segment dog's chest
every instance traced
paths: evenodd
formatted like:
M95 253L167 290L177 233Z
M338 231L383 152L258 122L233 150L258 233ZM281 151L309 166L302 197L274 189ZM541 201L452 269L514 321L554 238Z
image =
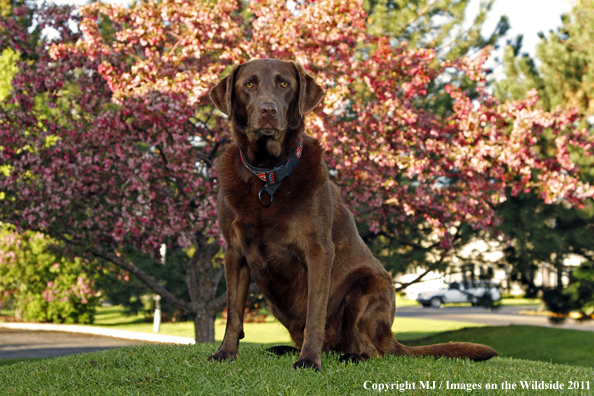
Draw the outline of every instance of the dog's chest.
M294 226L293 222L286 218L274 220L264 219L252 216L249 220L239 218L232 223L235 233L238 237L236 241L240 245L253 277L257 278L259 274L265 274L271 272L276 272L296 265L303 266L303 252L300 248L297 236L298 231Z
M274 224L255 225L235 222L234 227L241 231L243 236L241 246L252 278L270 303L274 304L277 310L290 312L294 301L306 299L307 293L307 271L303 252L293 241L291 228L282 222Z

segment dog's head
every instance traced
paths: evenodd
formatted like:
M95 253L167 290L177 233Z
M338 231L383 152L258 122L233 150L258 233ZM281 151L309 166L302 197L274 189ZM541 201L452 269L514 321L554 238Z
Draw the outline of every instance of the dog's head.
M305 72L303 66L297 63L271 59L260 59L251 61L235 67L228 76L222 79L210 92L211 99L217 108L228 116L233 123L235 128L244 134L250 142L262 141L271 155L278 156L290 132L300 129L302 125L303 115L314 108L323 97L324 91L315 81L313 77Z

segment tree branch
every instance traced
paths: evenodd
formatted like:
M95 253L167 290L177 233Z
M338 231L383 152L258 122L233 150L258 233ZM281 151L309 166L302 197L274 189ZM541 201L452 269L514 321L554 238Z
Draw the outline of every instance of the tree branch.
M222 139L218 141L217 141L211 151L208 155L208 156L211 160L211 161L215 159L219 149L221 145L225 144L230 142L230 139Z
M161 285L153 278L144 272L139 268L117 256L114 254L103 251L103 249L93 249L89 251L96 256L112 263L127 271L135 276L147 286L162 297L168 304L187 313L193 314L197 311L189 303L176 297Z
M227 305L227 293L223 293L214 299L209 303L209 307L210 311L214 314L223 310Z
M420 282L426 275L437 267L438 264L442 263L445 258L447 255L447 251L444 251L441 256L439 260L429 265L427 270L420 275L412 281L404 284L401 283L400 286L395 289L396 293L404 289L413 284Z

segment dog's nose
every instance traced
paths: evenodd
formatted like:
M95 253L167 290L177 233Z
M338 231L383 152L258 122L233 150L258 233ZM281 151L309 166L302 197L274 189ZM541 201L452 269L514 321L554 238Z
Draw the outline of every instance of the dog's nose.
M271 102L263 102L259 108L259 113L265 118L272 117L276 116L278 109L276 104Z

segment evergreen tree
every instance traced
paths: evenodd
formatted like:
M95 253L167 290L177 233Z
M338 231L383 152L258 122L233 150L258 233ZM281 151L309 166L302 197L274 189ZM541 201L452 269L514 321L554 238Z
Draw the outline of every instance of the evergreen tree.
M367 25L368 32L376 36L388 36L392 45L406 41L411 48L434 48L438 56L434 62L437 70L440 61L456 59L465 55L473 56L482 49L488 46L496 48L500 39L504 37L510 26L506 16L502 16L491 35L485 38L480 34L488 13L494 4L494 0L480 1L478 13L471 22L463 23L471 0L364 0L364 7L368 14ZM419 106L444 116L452 111L453 100L445 91L445 84L458 84L473 100L477 96L475 82L460 74L445 72L442 79L431 81L427 87L427 95L420 100Z
M550 31L548 36L539 32L541 40L536 49L538 64L526 53L521 53L522 40L521 36L510 42L506 49L504 61L506 78L495 84L496 94L503 99L516 99L524 97L529 90L537 89L539 98L538 105L549 112L559 106L566 108L575 108L586 117L594 114L594 70L590 66L594 61L594 49L591 44L594 37L594 0L579 0L569 14L561 15L562 25L557 31Z
M591 270L594 257L591 253L594 249L594 208L590 200L590 206L580 210L567 208L562 202L549 206L543 205L533 195L523 194L513 197L508 194L507 201L498 212L503 219L502 232L513 240L506 250L506 261L514 266L514 277L526 284L528 292L537 292L532 279L538 264L547 263L556 268L558 275L557 287L553 290L546 290L543 297L549 309L562 315L574 309L582 310L593 305L594 301L591 291L594 275ZM541 40L536 49L538 63L526 53L522 53L522 35L508 43L504 57L505 79L494 84L496 95L502 100L514 100L525 97L533 89L538 93L537 107L550 111L559 108L576 111L582 116L580 126L592 129L588 122L594 114L594 71L590 66L594 60L594 51L590 43L594 38L594 0L578 0L571 13L561 16L562 26L556 31L550 31L548 36L539 32ZM590 150L570 151L569 156L580 166L580 180L594 181L594 160ZM587 261L572 274L567 272L562 262L570 254L576 254ZM555 146L555 135L548 133L540 140L541 151L546 154ZM563 291L560 279L563 274L570 276L571 284Z
M472 51L483 48L488 45L496 45L498 41L509 30L509 23L506 16L502 16L493 33L487 38L482 37L480 32L488 14L495 0L482 1L478 12L469 27L465 28L463 24L470 0L364 0L364 7L368 13L368 31L372 34L380 36L389 36L399 41L406 40L412 48L437 48L442 59L455 59Z

